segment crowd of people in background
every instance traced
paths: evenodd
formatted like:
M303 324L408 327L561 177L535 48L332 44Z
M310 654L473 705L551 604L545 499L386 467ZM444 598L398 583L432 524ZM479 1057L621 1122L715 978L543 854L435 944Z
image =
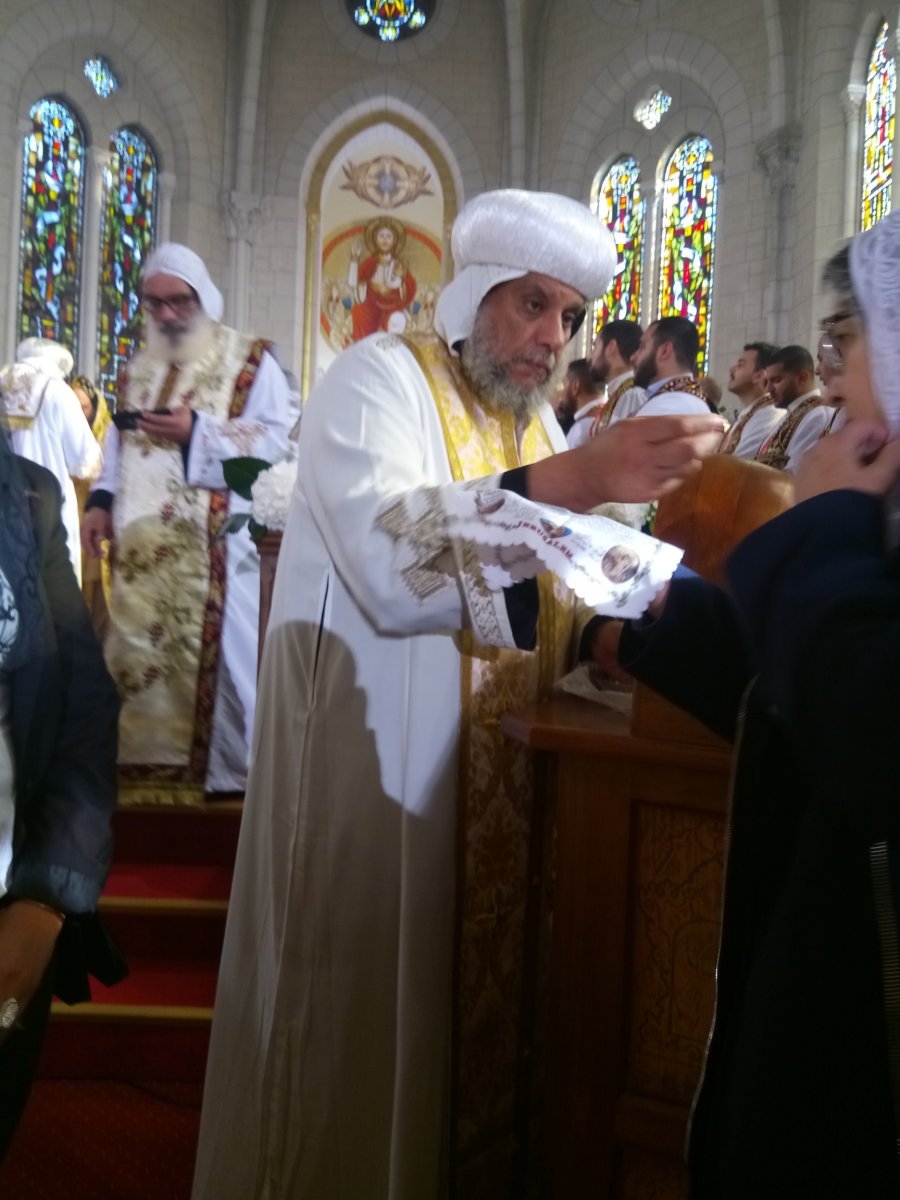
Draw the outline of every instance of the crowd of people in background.
M637 322L615 319L600 327L588 356L572 360L553 406L570 449L602 430L628 418L664 413L720 412L729 422L718 452L795 473L805 453L835 424L837 410L828 398L827 385L833 373L819 340L816 362L809 351L796 343L779 347L762 340L745 342L729 370L727 389L733 402L723 402L722 388L713 377L699 374L697 364L701 340L695 325L683 317L664 317L643 330Z

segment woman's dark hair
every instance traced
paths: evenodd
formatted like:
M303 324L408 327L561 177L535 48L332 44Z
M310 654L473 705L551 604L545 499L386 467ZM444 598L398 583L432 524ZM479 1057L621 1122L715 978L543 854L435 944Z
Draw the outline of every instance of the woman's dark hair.
M825 265L822 276L822 280L824 287L834 292L840 302L840 307L855 312L860 312L860 305L854 289L850 266L849 242L832 256Z

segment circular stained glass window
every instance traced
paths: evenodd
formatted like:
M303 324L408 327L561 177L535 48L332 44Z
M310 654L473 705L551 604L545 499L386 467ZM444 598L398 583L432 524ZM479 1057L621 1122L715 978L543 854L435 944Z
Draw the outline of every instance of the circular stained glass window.
M347 11L354 24L363 32L385 44L390 44L413 36L423 30L432 18L437 0L345 0Z

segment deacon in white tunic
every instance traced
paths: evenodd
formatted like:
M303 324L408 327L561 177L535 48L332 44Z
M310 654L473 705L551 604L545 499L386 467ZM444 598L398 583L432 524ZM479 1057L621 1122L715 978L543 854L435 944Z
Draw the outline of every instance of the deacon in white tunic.
M246 531L221 536L228 516L250 506L226 487L222 464L232 457L251 456L274 462L286 457L294 421L289 384L269 344L221 325L222 299L200 258L186 247L167 243L153 252L144 271L142 301L146 316L147 348L129 364L127 387L115 419L136 422L109 435L103 472L88 502L83 528L88 552L98 555L103 538L115 540L110 603L110 628L105 647L107 663L123 697L119 744L120 800L199 803L206 793L241 791L245 785L255 703L260 559Z
M82 564L79 509L73 479L93 479L100 470L102 455L76 395L64 380L73 370L73 355L64 347L50 339L27 338L17 347L16 362L0 371L0 405L15 453L50 470L60 484L63 498L62 515L69 555L77 578L81 583Z
M646 498L689 470L722 434L713 417L628 423L567 453L550 404L587 299L603 293L616 260L611 238L585 207L560 196L500 191L471 200L454 225L452 244L458 274L439 299L435 336L377 334L342 353L308 401L300 441L300 472L282 552L262 666L254 751L219 980L193 1195L196 1200L436 1200L478 1178L488 1195L507 1194L511 1171L531 768L529 754L502 739L497 725L501 712L545 694L571 653L580 627L569 595L549 575L496 593L487 589L472 547L445 536L440 496L479 478L581 511L612 496Z

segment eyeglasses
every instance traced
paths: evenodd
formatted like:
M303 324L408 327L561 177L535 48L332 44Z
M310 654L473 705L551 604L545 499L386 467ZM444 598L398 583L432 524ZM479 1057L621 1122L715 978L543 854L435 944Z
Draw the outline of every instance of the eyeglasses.
M858 335L858 329L836 330L843 323L858 318L856 311L842 311L823 322L821 327L820 356L823 367L835 374L841 374L845 367L845 351L848 345L852 343Z
M163 309L168 308L177 316L184 316L191 312L197 301L197 295L192 292L184 292L173 296L161 297L150 295L143 295L142 300L143 307L152 315L157 316Z

